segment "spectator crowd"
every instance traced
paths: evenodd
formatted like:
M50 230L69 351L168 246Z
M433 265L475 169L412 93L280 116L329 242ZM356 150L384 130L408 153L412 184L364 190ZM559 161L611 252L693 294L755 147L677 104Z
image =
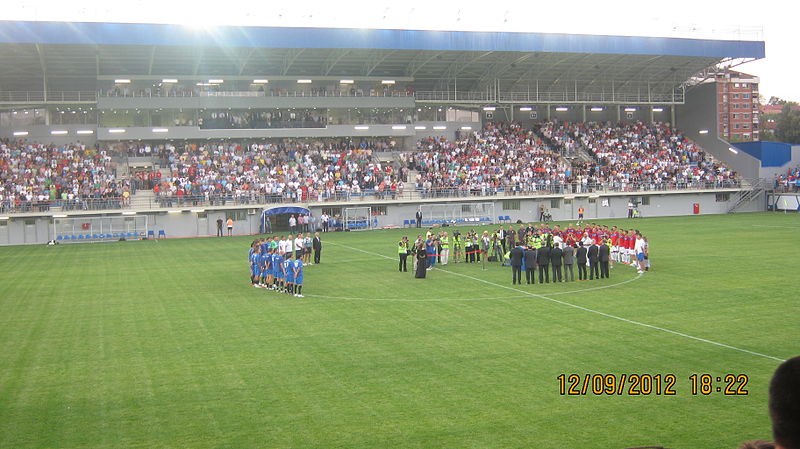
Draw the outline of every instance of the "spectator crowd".
M492 123L451 141L437 136L419 140L416 151L400 153L397 162L379 161L373 153L394 150L394 142L384 139L333 139L262 141L119 143L97 150L80 144L54 145L5 141L0 148L0 209L47 210L54 201L66 210L124 207L137 189L152 189L160 206L211 204L253 204L274 202L344 200L357 196L395 198L403 193L404 181L412 181L422 197L542 193L579 193L603 190L624 191L727 187L739 183L736 173L711 158L680 132L663 123L578 123L547 121L538 126L525 127L518 123ZM130 169L125 177L117 177L112 155L154 157L162 168ZM799 168L776 178L775 185L797 189ZM236 115L221 112L214 120L238 120ZM243 119L282 119L258 115ZM293 117L302 120L317 120L321 117ZM411 170L417 171L415 179L408 179Z
M735 172L714 160L681 133L662 123L576 123L548 121L538 127L524 128L518 124L490 124L454 142L441 138L427 138L418 142L417 151L400 154L402 163L417 172L416 187L422 196L493 195L502 192L513 195L521 192L580 193L602 190L626 191L695 188L730 187L738 185L739 180ZM590 159L582 160L575 155L584 150Z
M127 181L116 178L116 169L109 154L105 151L93 149L80 144L60 145L46 145L5 140L0 145L0 211L48 211L52 203L58 204L63 210L120 208L130 195L130 186Z

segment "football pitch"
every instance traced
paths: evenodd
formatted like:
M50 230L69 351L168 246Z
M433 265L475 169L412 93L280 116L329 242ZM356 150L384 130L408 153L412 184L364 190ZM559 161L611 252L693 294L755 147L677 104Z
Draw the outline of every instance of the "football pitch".
M652 269L640 277L633 268L617 264L608 280L512 286L510 268L496 264L454 264L428 272L427 279L414 279L409 257L409 273L398 272L396 243L403 234L415 239L418 229L406 229L323 234L322 264L305 268L304 299L250 287L247 252L252 236L0 248L0 448L222 448L619 448L653 445L676 449L731 448L748 439L771 439L767 403L767 384L779 361L800 354L800 309L796 280L800 267L800 215L761 213L600 221L604 224L638 228L649 238Z

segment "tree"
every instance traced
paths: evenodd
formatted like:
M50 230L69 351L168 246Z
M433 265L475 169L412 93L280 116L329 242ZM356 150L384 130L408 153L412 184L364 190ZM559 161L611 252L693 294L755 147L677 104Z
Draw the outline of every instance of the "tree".
M775 132L775 136L778 141L795 144L800 144L800 111L796 110L790 104L786 104L783 108L782 112L778 118Z

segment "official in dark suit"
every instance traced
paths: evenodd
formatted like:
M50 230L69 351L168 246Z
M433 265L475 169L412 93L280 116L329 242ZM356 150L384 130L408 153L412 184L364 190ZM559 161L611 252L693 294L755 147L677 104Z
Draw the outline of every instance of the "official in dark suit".
M592 280L599 277L599 246L593 243L588 249L587 253L587 257L589 261L589 279Z
M524 255L526 269L525 271L527 284L535 284L536 274L535 275L537 253L534 248L529 248L525 250Z
M552 269L553 275L552 279L554 283L558 282L562 282L562 263L563 253L560 247L556 246L550 249L550 262Z
M549 276L550 250L549 246L543 246L537 250L537 263L539 270L539 279L540 283L550 283Z
M517 238L517 234L509 225L509 229L506 233L506 237L507 247L510 249L516 246Z
M316 232L314 237L312 241L312 247L314 255L314 264L320 264L321 253L322 249L322 244L319 232Z
M501 245L502 249L502 254L505 255L507 251L506 248L506 233L502 226L501 225L498 229L497 233L498 239Z
M512 272L512 285L517 284L521 284L521 272L522 262L524 254L524 250L521 246L517 246L512 249L510 253Z
M565 245L562 250L563 254L563 265L564 281L574 281L574 273L573 269L574 261L574 248L569 245Z
M604 243L599 246L598 255L600 274L600 278L609 278L609 269L610 251L610 247Z
M415 217L416 219L416 226L417 228L421 228L422 220L423 216L420 208L418 210Z
M587 280L587 269L586 264L588 259L587 256L588 251L586 247L577 243L576 256L576 262L578 266L579 276L579 280Z

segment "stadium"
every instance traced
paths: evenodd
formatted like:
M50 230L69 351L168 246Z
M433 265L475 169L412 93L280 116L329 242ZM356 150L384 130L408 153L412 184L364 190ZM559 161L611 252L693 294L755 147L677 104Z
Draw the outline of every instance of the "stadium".
M0 199L0 343L0 447L361 447L732 448L749 439L771 439L766 389L777 365L797 354L799 312L790 275L800 267L794 254L800 193L772 181L797 171L800 147L766 142L731 143L719 136L717 75L744 62L765 58L764 41L535 33L233 26L203 29L161 24L3 21L0 26ZM505 237L496 259L481 249L474 264L453 241L451 262L437 252L398 270L398 242L460 235L507 235L551 237L573 228L555 246L581 247L581 232L598 232L598 247L618 229L647 238L649 261L613 257L609 275L556 281L512 284ZM321 259L307 265L301 298L254 287L246 251L257 239L320 231ZM756 115L756 97L732 106ZM419 280L412 264L432 264Z

